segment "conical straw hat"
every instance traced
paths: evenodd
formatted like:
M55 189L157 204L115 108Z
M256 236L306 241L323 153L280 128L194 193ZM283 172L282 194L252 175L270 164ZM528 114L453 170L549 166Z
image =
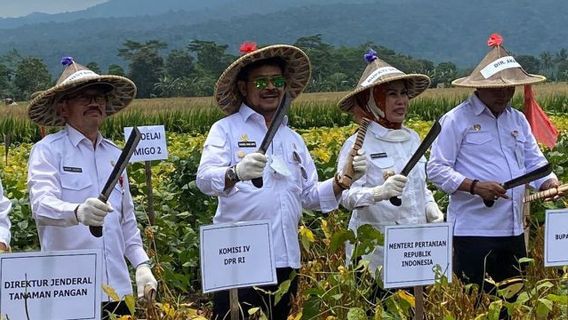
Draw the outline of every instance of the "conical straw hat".
M414 98L426 90L430 84L430 78L423 74L407 74L393 67L384 61L378 58L377 53L371 49L363 56L368 63L355 89L344 97L338 102L338 106L345 111L351 111L356 104L356 96L360 93L368 89L381 84L398 80L405 80L409 98Z
M65 124L65 120L59 115L56 109L57 102L64 96L91 85L99 85L108 86L108 94L109 102L106 109L107 117L123 109L134 99L137 90L135 84L130 80L124 77L112 75L100 75L77 63L70 57L64 57L61 62L66 66L63 72L56 83L53 87L44 91L34 92L28 110L28 114L31 120L42 126L61 126Z
M493 48L489 52L469 76L457 79L452 82L452 85L461 87L482 88L497 88L533 84L547 80L544 76L528 74L509 52L502 46L503 39L500 35L495 33L490 36L487 42L488 46Z
M286 89L290 94L292 98L296 98L305 88L309 80L311 72L310 62L308 56L300 49L294 46L280 44L264 47L258 50L255 43L245 42L241 47L241 52L245 53L228 67L219 78L216 84L214 96L221 109L227 114L231 114L237 111L241 104L243 98L237 86L237 77L241 70L247 65L260 60L277 57L283 59L286 64L284 75L286 79Z

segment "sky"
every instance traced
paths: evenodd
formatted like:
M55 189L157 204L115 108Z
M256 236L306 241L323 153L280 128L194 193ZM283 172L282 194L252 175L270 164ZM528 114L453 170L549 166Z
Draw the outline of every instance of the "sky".
M105 2L109 0L0 0L0 17L4 18L7 17L18 17L25 16L33 12L52 13L57 13L82 10L100 3Z

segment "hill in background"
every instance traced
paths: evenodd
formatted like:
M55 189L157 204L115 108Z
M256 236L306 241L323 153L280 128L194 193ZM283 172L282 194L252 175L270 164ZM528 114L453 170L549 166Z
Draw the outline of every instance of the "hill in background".
M253 40L259 43L291 43L303 36L322 34L323 40L337 46L354 46L370 42L419 58L440 62L449 61L463 68L474 66L488 50L485 43L489 33L500 32L504 37L506 47L518 54L538 55L545 51L555 52L568 46L568 30L564 13L568 12L568 2L557 0L541 0L537 2L526 0L478 1L408 0L369 0L351 1L329 0L299 0L277 1L255 0L221 0L199 1L173 0L113 0L82 11L52 15L36 14L21 18L0 19L0 56L15 48L21 55L32 55L42 58L53 73L60 71L58 63L61 56L71 55L81 62L96 62L104 69L110 64L126 64L117 54L125 40L143 41L158 39L168 44L170 49L185 47L192 39L208 40L227 45L233 53L242 41Z

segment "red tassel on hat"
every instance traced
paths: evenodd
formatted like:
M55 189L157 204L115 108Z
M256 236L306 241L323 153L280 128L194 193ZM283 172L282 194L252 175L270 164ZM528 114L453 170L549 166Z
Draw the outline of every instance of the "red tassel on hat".
M559 135L558 131L554 126L546 114L538 104L534 97L533 91L531 85L524 85L524 109L523 111L531 127L532 132L538 142L543 144L552 149L556 144Z
M257 44L254 42L243 42L240 47L240 51L241 55L243 55L254 51L257 50Z
M487 41L487 45L490 47L500 46L502 44L503 40L502 36L501 35L497 33L492 33Z

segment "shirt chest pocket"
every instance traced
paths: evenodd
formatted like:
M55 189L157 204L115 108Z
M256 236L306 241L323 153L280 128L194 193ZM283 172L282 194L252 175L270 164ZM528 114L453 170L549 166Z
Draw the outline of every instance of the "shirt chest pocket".
M236 164L240 162L247 154L252 153L257 151L258 149L256 146L256 142L252 141L237 141L232 145L231 149L232 155L232 164Z
M88 189L93 185L90 179L85 173L62 173L60 176L60 180L62 191L62 197L64 201L70 201L75 202L82 201L89 196Z
M491 134L488 132L474 131L476 132L469 132L464 138L464 144L473 145L473 146L478 145L483 145L488 143L491 142L492 138Z
M394 160L392 157L380 155L378 156L371 153L370 160L368 163L368 168L367 181L370 186L375 186L384 183L384 173L387 171L394 171Z
M289 179L293 182L288 185L296 190L302 190L303 186L308 178L308 174L305 165L307 161L306 156L302 151L295 147L296 146L292 144L287 146L284 151L285 153L285 163L290 173Z

